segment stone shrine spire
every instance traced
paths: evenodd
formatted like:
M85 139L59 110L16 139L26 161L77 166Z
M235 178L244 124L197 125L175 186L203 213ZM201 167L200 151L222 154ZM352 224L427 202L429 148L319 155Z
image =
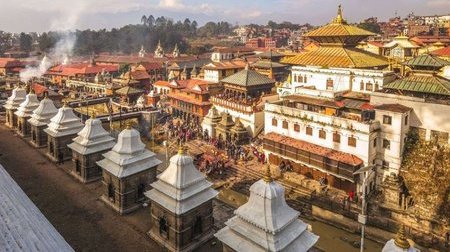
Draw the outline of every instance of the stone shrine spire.
M172 55L175 59L176 58L180 56L180 52L177 44L176 43L172 54Z
M266 251L301 252L307 251L314 246L319 237L308 230L306 224L298 218L299 213L287 205L285 199L284 188L279 184L273 181L270 174L270 169L267 165L265 177L253 184L250 188L250 196L248 202L237 209L234 216L225 223L226 227L218 231L215 235L224 245L226 251L247 251L262 252Z
M160 40L159 39L157 47L154 53L154 57L157 58L163 58L164 56L164 51L162 47L161 46Z
M405 229L404 225L401 225L395 238L388 241L385 245L382 250L382 252L419 252L419 250L410 245L410 244L406 237L405 233Z

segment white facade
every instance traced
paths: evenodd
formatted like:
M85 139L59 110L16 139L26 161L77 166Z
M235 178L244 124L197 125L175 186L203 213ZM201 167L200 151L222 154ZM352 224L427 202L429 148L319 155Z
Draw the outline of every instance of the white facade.
M353 91L367 93L372 93L372 92L382 88L384 83L385 84L395 80L395 75L392 71L340 68L324 68L308 66L307 67L299 66L292 66L291 83L285 83L283 87L278 89L278 93L282 96L294 94L304 94L330 98L346 91Z
M231 52L223 52L217 51L219 52L213 52L211 56L211 60L214 62L218 62L226 60L230 60L233 59L233 53Z
M216 83L219 82L220 78L220 74L219 71L221 70L209 69L204 69L204 80L207 81Z

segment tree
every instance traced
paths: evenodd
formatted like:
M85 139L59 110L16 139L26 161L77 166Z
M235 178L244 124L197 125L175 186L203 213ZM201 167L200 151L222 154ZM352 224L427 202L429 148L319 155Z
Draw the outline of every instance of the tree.
M32 47L32 38L29 34L25 34L23 31L21 34L20 32L20 39L19 37L20 43L20 49L27 52L31 51Z
M379 34L381 31L381 29L379 25L375 23L361 23L357 25L359 28L375 33Z
M147 15L143 15L141 18L141 23L145 26L149 25L148 24L148 20L146 16Z
M51 35L51 33L43 33L39 38L38 40L39 48L42 52L49 52L50 49L53 48L56 43L56 38Z

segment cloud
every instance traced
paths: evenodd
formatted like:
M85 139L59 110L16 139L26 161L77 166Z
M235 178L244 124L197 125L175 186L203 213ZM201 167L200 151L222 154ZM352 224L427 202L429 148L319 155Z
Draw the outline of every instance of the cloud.
M159 4L158 6L162 8L175 9L181 9L185 7L185 5L180 1L182 0L160 0Z

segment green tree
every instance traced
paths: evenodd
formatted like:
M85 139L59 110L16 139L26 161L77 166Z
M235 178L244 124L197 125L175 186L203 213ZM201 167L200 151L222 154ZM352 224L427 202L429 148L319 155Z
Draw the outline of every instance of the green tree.
M20 42L20 49L27 52L31 51L32 47L32 43L33 43L31 35L27 34L23 32L21 33L20 34L19 40Z
M379 25L375 23L361 23L357 25L359 28L375 33L379 34L381 31L381 29Z

